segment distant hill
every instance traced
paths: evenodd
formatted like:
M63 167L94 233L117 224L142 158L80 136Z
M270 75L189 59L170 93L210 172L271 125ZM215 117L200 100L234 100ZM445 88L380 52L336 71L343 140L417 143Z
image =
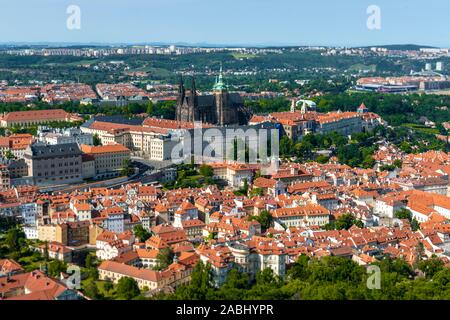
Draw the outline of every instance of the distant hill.
M424 48L438 48L436 47L424 45L408 44L396 44L392 45L385 45L367 46L363 48L378 47L386 48L390 50L410 51L419 51L419 49Z

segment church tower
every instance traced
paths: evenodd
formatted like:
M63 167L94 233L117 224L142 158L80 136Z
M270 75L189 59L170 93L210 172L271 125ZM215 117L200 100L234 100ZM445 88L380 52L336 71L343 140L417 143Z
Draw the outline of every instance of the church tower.
M238 113L236 109L232 107L232 101L228 91L228 87L225 83L223 75L222 63L221 65L219 74L213 87L213 92L215 97L216 115L217 123L221 126L229 124L234 124L239 123L239 117Z
M226 86L223 80L222 67L222 63L220 67L220 72L218 77L216 77L216 81L213 87L213 91L215 98L216 110L216 117L218 124L222 126L225 122L225 112L224 108L226 104Z
M189 122L200 121L221 126L229 125L246 124L251 116L251 111L246 108L243 100L239 93L233 92L229 92L224 80L222 65L213 87L213 93L209 95L197 95L195 79L192 77L191 87L190 91L185 89L183 79L181 76L179 86L176 110L176 120L183 121Z
M180 74L179 82L178 95L177 99L176 118L177 121L181 121L182 117L182 106L184 102L185 98L185 91L183 78Z

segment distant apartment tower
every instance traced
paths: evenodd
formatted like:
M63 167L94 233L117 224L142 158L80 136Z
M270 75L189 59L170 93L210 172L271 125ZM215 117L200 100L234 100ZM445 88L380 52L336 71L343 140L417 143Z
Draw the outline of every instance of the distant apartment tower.
M426 63L425 66L425 70L427 71L431 71L432 69L432 64L430 63Z
M443 62L437 62L436 65L436 71L440 72L443 71Z

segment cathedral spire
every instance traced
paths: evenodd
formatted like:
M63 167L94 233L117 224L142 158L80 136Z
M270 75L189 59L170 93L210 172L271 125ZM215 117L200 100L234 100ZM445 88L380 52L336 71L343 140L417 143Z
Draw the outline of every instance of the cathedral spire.
M196 78L192 77L191 92L193 96L196 95L196 88L195 79Z
M223 79L223 72L222 63L220 63L220 71L218 77L216 77L216 82L213 88L214 91L225 91L226 89L226 85Z
M196 88L195 79L196 78L192 77L191 87L190 96L190 105L191 105L195 108L197 105L197 95Z
M180 94L184 93L184 83L182 75L180 75L179 80L179 92Z

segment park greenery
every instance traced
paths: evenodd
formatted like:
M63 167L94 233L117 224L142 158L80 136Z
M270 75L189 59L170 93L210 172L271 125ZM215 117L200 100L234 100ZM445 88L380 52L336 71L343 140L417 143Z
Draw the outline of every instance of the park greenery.
M403 208L401 208L401 209L395 212L395 218L399 219L403 219L408 220L411 226L411 228L413 231L417 231L420 227L419 222L414 218L412 213L409 209Z
M350 139L347 137L335 132L324 134L311 134L304 136L300 142L296 142L284 135L280 140L280 155L285 158L295 157L300 161L305 161L316 160L319 162L324 162L328 161L328 157L322 155L318 156L316 151L325 150L331 150L341 163L354 167L370 168L374 166L375 162L372 156L377 148L374 144L376 139L377 131L374 132L354 134Z
M45 270L50 276L59 277L61 272L65 272L67 268L66 264L58 260L51 259L48 254L48 243L37 241L27 240L24 233L16 220L12 218L2 217L0 220L0 259L7 258L18 262L27 272L39 269ZM35 249L39 246L45 246L42 253Z
M253 220L259 222L261 225L261 230L263 233L268 229L273 226L273 218L270 212L266 210L264 210L258 215L249 216L249 218L247 218L251 221Z
M213 178L213 171L211 166L206 165L196 166L193 162L190 164L181 164L177 166L177 180L170 182L164 184L164 189L169 190L181 188L199 188L204 186L218 184L216 183L220 182Z
M133 231L134 235L138 238L139 238L139 242L144 242L151 237L151 232L150 232L143 227L142 224L138 224L134 226Z
M345 136L336 132L332 132L324 134L309 134L303 137L300 141L296 142L284 135L280 140L280 156L284 158L295 158L299 161L316 161L320 163L324 163L328 162L329 158L322 154L318 154L318 151L325 150L331 151L332 155L336 156L339 162L353 167L372 168L375 164L373 157L374 152L378 150L378 143L385 141L392 143L405 153L419 153L434 150L450 151L450 145L438 139L433 135L416 131L403 127L390 128L390 127L379 126L370 132L366 132L356 133L350 136ZM401 161L396 161L393 166L382 167L381 170L387 170L391 171L397 168L401 167Z
M401 126L407 124L423 125L425 119L435 122L438 125L450 119L450 96L445 95L419 94L414 93L406 95L371 93L343 93L339 94L327 94L314 99L317 104L318 112L326 112L338 110L345 111L355 111L363 102L369 110L379 115L392 126ZM431 131L431 133L439 133L439 131ZM417 127L411 127L417 131Z
M130 176L134 174L135 173L135 169L131 160L129 159L125 159L123 162L122 166L121 171L120 170L121 175L126 176Z
M150 297L146 297L147 287L140 290L135 280L127 277L122 278L116 283L99 279L98 268L99 262L94 253L88 253L81 264L81 291L90 298L112 300L148 299L200 300L324 300L409 300L450 299L450 270L444 266L442 260L434 256L424 260L418 260L412 266L401 259L394 259L388 256L382 256L373 264L380 268L380 289L369 289L366 283L371 283L371 275L364 267L349 259L336 256L329 256L319 259L302 255L297 258L296 262L290 265L284 277L277 277L270 268L257 272L254 278L234 267L229 270L226 282L217 288L214 283L214 272L210 265L199 261L194 268L190 284L178 286L174 293L160 293ZM57 277L67 269L67 265L60 261L49 259L47 249L43 254L31 250L23 233L12 219L0 219L1 234L0 241L0 259L5 258L15 259L28 271L39 269L42 265L50 276ZM158 257L161 269L173 261L173 253L168 250ZM402 211L396 215L400 218L408 218L408 212ZM350 224L344 217L342 229L347 229ZM336 228L341 228L336 221ZM259 217L265 217L263 212Z
M336 256L329 256L319 259L301 255L289 269L284 279L276 276L270 267L258 272L253 280L248 275L233 268L228 272L228 276L224 284L218 288L214 286L212 267L199 262L194 269L191 283L177 288L176 292L172 294L159 294L152 299L199 300L411 300L450 299L450 269L444 267L438 258L433 257L419 262L412 266L401 259L393 259L388 256L373 264L380 268L380 284L379 289L369 289L368 283L372 284L372 273L368 273L364 267L349 259Z
M160 270L165 270L173 262L175 254L174 254L173 250L169 247L170 248L164 248L160 250L157 256L157 262L156 266L153 267L153 270L162 271Z
M351 228L354 224L357 227L361 228L365 227L362 221L355 218L352 214L348 213L340 216L335 220L330 221L329 223L324 226L325 231L326 230L347 230Z

